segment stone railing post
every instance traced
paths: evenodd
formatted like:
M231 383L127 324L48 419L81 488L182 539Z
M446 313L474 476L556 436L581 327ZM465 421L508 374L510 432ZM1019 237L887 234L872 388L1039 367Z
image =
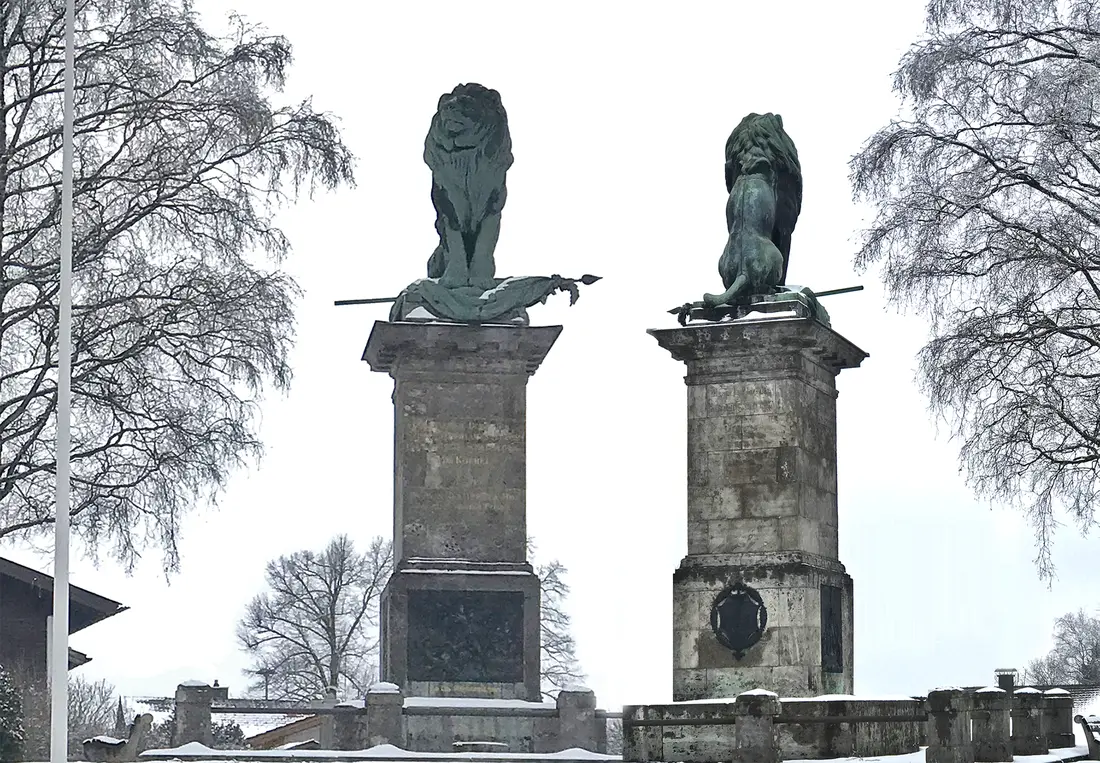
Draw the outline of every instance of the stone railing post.
M926 763L974 763L975 758L970 729L972 699L960 688L945 688L929 692L927 703L930 716L930 724L926 754Z
M367 740L367 712L365 701L360 700L340 703L334 707L333 722L333 749L343 751L357 751L368 747Z
M777 732L775 721L781 710L781 704L777 694L765 690L757 689L739 694L735 699L734 708L736 745L733 757L734 763L779 763L780 759Z
M1021 688L1014 691L1012 714L1012 739L1014 756L1035 755L1045 755L1050 751L1046 734L1046 717L1043 694L1035 688Z
M1066 689L1056 688L1044 692L1044 701L1047 726L1047 739L1049 749L1075 747L1075 740L1073 724L1073 712L1074 702L1072 697Z
M1013 758L1010 728L1011 696L1004 690L993 686L976 690L972 698L972 739L974 750L974 760L983 763L1011 762Z
M559 724L557 750L578 748L592 752L597 752L598 743L595 694L590 689L561 690L556 699Z
M178 685L175 696L175 724L172 742L175 747L192 742L197 742L209 747L213 744L211 716L211 706L215 699L224 700L228 698L228 687L213 687L201 681L187 681Z
M656 716L660 714L655 711L647 712L646 706L624 706L622 710L623 726L623 746L622 755L624 762L647 763L664 760L662 730L660 726L635 725L635 722L645 722L651 715Z
M372 747L383 744L389 744L402 748L406 748L403 711L404 697L399 687L392 683L385 682L375 684L368 689L365 702L366 718L366 747Z

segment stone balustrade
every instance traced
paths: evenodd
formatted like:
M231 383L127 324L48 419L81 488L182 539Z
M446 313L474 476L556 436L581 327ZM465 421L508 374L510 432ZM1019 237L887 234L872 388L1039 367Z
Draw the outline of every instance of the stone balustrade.
M600 753L606 750L607 712L597 709L595 694L586 688L559 692L555 702L426 697L406 698L398 686L388 683L375 684L368 692L365 699L340 703L330 699L313 705L261 700L229 700L227 687L211 687L199 682L188 682L177 687L174 746L197 742L209 747L212 743L211 718L214 713L248 712L318 715L323 716L321 748L345 751L361 750L385 744L420 752L453 752L457 742L465 752L480 747L514 753L551 753L574 748Z

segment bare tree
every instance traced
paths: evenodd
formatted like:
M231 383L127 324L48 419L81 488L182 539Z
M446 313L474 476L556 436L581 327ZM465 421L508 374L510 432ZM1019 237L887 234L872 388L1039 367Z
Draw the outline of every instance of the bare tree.
M1026 682L1034 684L1100 684L1100 618L1087 615L1083 610L1061 616L1056 620L1054 630L1054 647L1047 656L1029 662L1025 671Z
M623 751L623 727L621 718L611 718L607 720L606 729L606 753L610 755L622 755Z
M1034 659L1028 662L1021 676L1021 683L1026 686L1035 685L1051 685L1059 682L1061 673L1057 658L1053 653L1046 656Z
M266 581L269 590L253 599L238 627L238 642L253 660L248 673L257 678L248 691L275 699L306 701L322 697L331 686L339 696L361 695L373 679L377 640L369 635L368 626L377 625L379 600L392 566L392 544L375 537L366 553L358 553L346 534L335 537L321 553L302 551L275 559L266 566Z
M234 16L227 37L206 34L187 0L76 0L73 298L72 526L92 550L104 547L130 566L146 545L160 546L169 572L178 565L176 542L180 518L197 500L216 496L234 467L261 454L254 424L264 386L287 387L296 285L286 274L261 265L280 262L290 243L273 223L273 211L302 192L352 181L352 159L331 119L305 103L276 107L268 99L282 87L291 59L290 43ZM0 3L0 538L43 535L52 524L55 420L64 4L53 0L17 0Z
M930 0L926 35L904 57L893 83L910 113L876 133L850 163L856 196L876 203L877 217L865 233L856 263L862 267L878 264L891 299L931 319L932 337L919 356L919 379L935 414L944 419L961 445L960 462L972 487L983 497L1020 506L1036 531L1038 572L1048 580L1053 573L1051 542L1058 510L1066 510L1084 533L1095 523L1094 507L1100 494L1100 399L1094 394L1100 377L1100 152L1100 12L1096 0Z
M585 676L576 657L576 646L571 627L571 619L564 606L570 589L564 580L568 570L560 561L554 560L536 568L540 582L541 604L541 653L540 657L542 692L548 696L555 696L558 692L584 680Z
M565 581L568 570L559 560L553 560L545 564L535 565L540 582L540 675L543 695L553 697L560 691L584 680L585 676L576 657L576 646L571 627L571 619L565 607L570 588ZM532 538L527 538L527 557L534 559L536 555L536 544Z
M78 675L70 675L68 694L68 758L79 760L83 758L83 740L99 735L110 735L115 732L117 703L119 699L114 685L104 679L92 681ZM50 693L24 668L15 668L12 674L22 695L26 725L26 754L30 760L46 759L49 755L50 745Z

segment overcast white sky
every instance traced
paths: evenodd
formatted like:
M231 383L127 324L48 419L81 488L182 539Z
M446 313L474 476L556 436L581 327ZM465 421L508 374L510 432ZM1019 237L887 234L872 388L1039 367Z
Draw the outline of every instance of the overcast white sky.
M920 692L939 685L989 683L994 668L1018 666L1048 650L1053 619L1069 610L1096 608L1095 561L1099 539L1081 540L1071 526L1059 535L1055 560L1061 572L1051 591L1036 578L1031 531L1016 513L975 501L957 471L955 447L937 434L913 382L914 357L927 331L920 319L900 317L884 303L875 275L853 272L854 235L866 213L850 201L846 161L899 108L888 79L903 51L923 29L923 1L913 0L629 3L623 2L488 3L207 0L197 6L214 20L233 9L291 39L297 54L287 99L313 95L315 106L339 114L347 142L358 157L358 188L307 200L280 218L296 249L287 267L303 285L293 391L264 405L263 435L269 452L261 468L235 476L218 509L194 514L184 522L183 571L167 585L154 552L130 578L112 566L74 560L73 582L126 603L131 610L74 636L72 645L94 657L83 674L111 679L125 695L171 695L178 681L198 678L244 689L234 630L246 602L261 589L265 561L280 554L321 546L343 531L361 543L392 530L392 381L358 360L374 320L386 319L387 306L333 308L333 299L391 295L422 274L435 242L429 172L420 155L438 96L462 82L477 81L502 92L516 156L497 254L498 276L601 274L572 309L564 294L531 311L533 323L565 325L559 341L528 387L528 517L542 559L557 557L569 567L570 605L581 660L602 707L671 699L671 578L685 550L685 372L644 330L675 324L665 310L721 288L716 266L724 241L723 147L730 130L749 111L780 113L799 150L805 181L803 211L793 239L789 280L821 290L863 283L865 292L829 298L834 327L870 354L860 369L845 371L838 380L840 554L855 582L855 681L858 694ZM50 560L4 547L0 552L50 572Z

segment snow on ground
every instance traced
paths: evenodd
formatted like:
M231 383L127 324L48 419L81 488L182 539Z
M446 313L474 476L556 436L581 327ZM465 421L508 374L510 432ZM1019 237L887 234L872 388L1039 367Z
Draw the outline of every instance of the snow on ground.
M1014 757L1014 763L1059 763L1067 759L1081 758L1087 754L1087 748L1078 747L1053 750L1049 755L1019 756ZM925 748L921 748L919 752L902 755L859 758L834 759L825 761L816 760L812 763L869 763L873 761L882 761L890 763L926 763ZM804 761L788 760L784 763L807 763Z
M414 760L437 761L461 761L465 763L476 761L503 763L507 761L620 761L622 757L596 753L577 748L572 748L554 753L431 753L407 751L392 745L380 745L361 751L300 750L251 750L233 751L232 757L222 761L210 758L221 753L198 743L189 743L176 748L148 751L142 755L156 754L157 758L184 761L197 758L204 759L204 763L226 763L256 759L284 759L297 761L328 760L346 758L375 761L407 761Z
M173 760L185 761L201 757L204 763L232 763L254 759L284 759L288 761L337 760L342 758L368 760L374 763L389 761L404 763L414 760L433 761L456 761L462 763L502 763L513 761L580 761L605 762L622 760L617 756L604 755L574 748L555 753L420 753L407 751L391 745L381 745L362 751L278 750L234 751L233 756L222 759L211 758L219 752L197 743L190 743L177 748L156 751L158 755L171 754ZM843 758L811 761L789 760L784 763L925 763L925 748L918 752L903 755L860 758ZM1066 760L1083 758L1088 753L1084 746L1054 750L1049 755L1016 756L1013 763L1061 763Z

